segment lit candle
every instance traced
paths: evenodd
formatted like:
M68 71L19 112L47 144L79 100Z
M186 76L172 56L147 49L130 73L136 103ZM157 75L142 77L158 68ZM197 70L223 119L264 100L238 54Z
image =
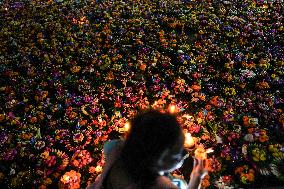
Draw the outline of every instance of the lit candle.
M127 123L125 123L124 128L125 133L126 132L130 129L130 125L127 121Z
M130 128L130 124L127 122L126 122L123 128L117 128L118 132L123 133L128 133L128 132Z
M194 138L192 137L190 133L186 133L185 136L185 140L184 147L187 148L192 148L195 144Z
M173 114L178 112L178 107L177 109L176 105L170 105L169 108L168 108L170 113Z

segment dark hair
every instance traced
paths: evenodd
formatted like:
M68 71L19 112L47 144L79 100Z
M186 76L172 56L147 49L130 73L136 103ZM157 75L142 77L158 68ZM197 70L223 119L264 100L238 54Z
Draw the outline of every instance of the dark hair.
M145 188L151 186L154 182L157 177L158 177L158 173L153 171L150 167L153 167L163 151L175 144L179 137L182 132L181 128L175 116L171 114L167 113L162 113L156 110L148 110L138 114L132 119L130 123L131 125L129 134L126 140L125 145L122 151L121 158L125 168L128 173L133 181L138 184L141 188Z

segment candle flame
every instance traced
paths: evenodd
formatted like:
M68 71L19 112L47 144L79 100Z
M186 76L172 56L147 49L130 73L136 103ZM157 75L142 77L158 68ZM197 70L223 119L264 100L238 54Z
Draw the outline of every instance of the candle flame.
M185 142L184 146L188 148L190 148L194 146L195 144L194 138L192 137L190 133L186 133L185 136Z
M126 132L130 129L130 124L127 122L126 124L125 122L124 129Z
M176 105L170 105L169 108L169 112L173 114L177 112L178 111Z

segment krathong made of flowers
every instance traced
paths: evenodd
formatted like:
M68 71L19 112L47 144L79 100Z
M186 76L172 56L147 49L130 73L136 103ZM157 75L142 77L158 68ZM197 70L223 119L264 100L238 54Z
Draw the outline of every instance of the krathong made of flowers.
M104 163L102 148L105 141L122 137L127 129L125 125L132 116L140 110L150 108L165 110L171 106L170 111L178 112L179 120L189 140L186 145L190 147L196 143L203 144L205 149L214 149L208 154L209 164L209 175L205 177L202 183L202 188L252 188L284 185L284 160L283 66L283 2L250 0L238 1L185 1L170 0L137 1L115 0L95 1L47 0L32 1L0 1L1 26L0 31L0 74L0 186L6 188L83 188L102 171ZM178 176L188 178L191 170L174 172Z

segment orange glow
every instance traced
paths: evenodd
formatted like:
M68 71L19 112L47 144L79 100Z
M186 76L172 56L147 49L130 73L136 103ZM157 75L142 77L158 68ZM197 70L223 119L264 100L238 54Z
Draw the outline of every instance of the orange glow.
M176 105L170 105L169 108L168 108L170 113L173 114L178 112L178 109Z
M207 149L203 149L205 148L201 145L197 147L194 153L195 157L195 158L203 160L207 159L207 154L212 152L215 151L211 148Z
M66 175L63 175L63 179L62 177L64 183L69 183L70 179L70 176Z
M195 144L194 138L192 137L190 133L186 133L185 136L185 140L184 147L186 148L190 148L194 146Z
M205 150L202 146L201 146L197 147L197 148L194 153L195 157L195 158L203 160L207 159L207 154Z
M130 125L128 122L126 124L125 122L124 129L125 132L129 131L130 127Z

